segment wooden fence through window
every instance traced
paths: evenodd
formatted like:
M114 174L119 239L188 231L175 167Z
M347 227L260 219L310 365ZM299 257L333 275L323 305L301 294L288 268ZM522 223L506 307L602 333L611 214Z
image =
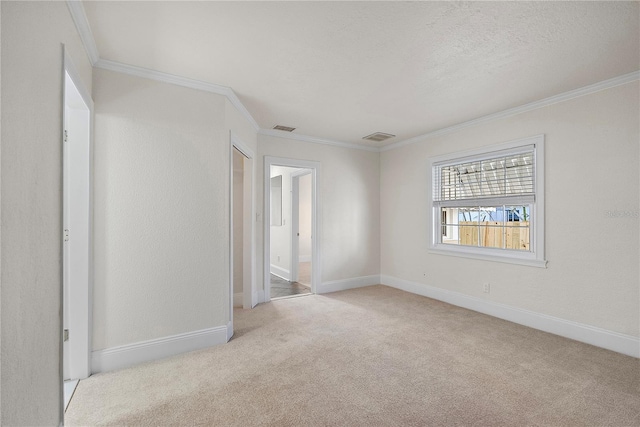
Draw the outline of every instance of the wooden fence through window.
M459 231L460 245L477 246L503 248L503 235L506 249L529 250L530 240L530 234L529 221L520 221L494 222L489 221L481 222L464 221L459 223ZM478 244L480 238L480 245Z

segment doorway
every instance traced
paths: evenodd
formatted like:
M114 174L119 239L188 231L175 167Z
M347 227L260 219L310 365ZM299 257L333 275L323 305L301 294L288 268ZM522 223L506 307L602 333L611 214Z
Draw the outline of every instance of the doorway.
M320 279L320 246L317 238L319 229L317 192L320 164L316 162L270 157L265 157L264 176L265 181L264 198L265 202L264 215L265 244L264 249L264 301L275 299L315 293Z
M243 307L243 289L244 285L243 280L244 271L243 248L243 242L244 226L243 222L244 186L244 157L234 146L233 151L233 193L233 307Z
M91 373L90 361L91 331L91 296L93 271L92 254L92 145L91 130L93 103L84 87L70 59L65 55L64 61L63 132L63 190L62 194L63 218L63 274L62 305L63 309L62 364L64 398L63 409L66 409L78 381L87 378Z
M238 137L231 132L230 138L230 251L229 316L227 338L230 339L233 334L233 307L249 309L255 307L259 301L255 283L255 211L254 200L255 193L253 184L255 173L254 152Z

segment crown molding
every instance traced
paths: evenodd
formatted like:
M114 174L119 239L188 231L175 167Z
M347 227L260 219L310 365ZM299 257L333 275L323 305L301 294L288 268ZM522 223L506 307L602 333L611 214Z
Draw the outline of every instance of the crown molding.
M423 141L427 139L452 133L465 128L516 115L573 99L611 88L629 83L640 79L640 71L636 71L620 76L616 77L583 87L519 106L484 116L414 137L381 147L380 152L392 150Z
M181 86L217 94L225 96L243 116L244 116L257 133L260 128L255 120L239 99L233 90L229 87L219 85L189 78L144 68L109 60L99 59L94 65L94 67L102 69L126 74Z
M260 129L260 126L248 110L240 100L235 93L230 87L230 94L226 95L228 99L237 110L250 124L257 133Z
M226 96L239 113L245 117L258 134L320 144L336 146L374 152L383 152L399 148L432 138L456 132L465 128L520 114L632 82L640 79L640 70L590 85L516 107L494 113L400 141L381 147L373 147L357 144L331 140L306 135L294 134L268 129L262 129L231 88L188 78L130 65L108 60L100 59L99 54L82 2L77 0L66 0L68 7L90 61L94 67L151 79L218 94Z
M258 134L279 137L301 141L363 150L375 152L379 152L379 148L358 145L339 141L335 141L303 135L293 134L267 129L262 129L232 89L228 87L149 69L100 58L99 54L82 2L77 0L67 0L68 7L92 66L102 69L154 80L217 94L225 96L237 110L250 124Z
M94 65L99 61L99 53L83 6L81 1L77 0L67 0L66 2L72 18L78 31L80 37L91 64Z
M78 0L67 0L66 2L73 20L76 26L83 45L91 63L94 67L141 77L201 90L226 96L233 106L237 109L240 114L244 116L257 133L260 128L258 124L231 88L161 72L134 66L109 60L101 59L82 2Z
M312 136L297 134L271 129L263 129L258 130L258 134L262 135L282 138L305 142L328 145L346 148L355 149L372 152L378 152L381 150L377 147L371 147L363 145L332 140L314 137Z
M519 106L487 115L451 126L443 128L381 147L370 147L357 144L335 141L304 135L295 134L269 129L259 129L259 134L321 144L337 146L375 152L384 152L410 145L432 138L456 132L465 128L513 116L577 98L611 88L640 80L640 70L629 73L590 85Z

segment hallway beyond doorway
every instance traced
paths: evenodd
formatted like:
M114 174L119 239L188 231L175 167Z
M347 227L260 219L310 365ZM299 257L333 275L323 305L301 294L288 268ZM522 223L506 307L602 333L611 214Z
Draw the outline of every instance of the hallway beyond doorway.
M271 274L271 299L297 295L311 294L311 262L301 262L299 265L299 278L297 282L290 282L275 275Z

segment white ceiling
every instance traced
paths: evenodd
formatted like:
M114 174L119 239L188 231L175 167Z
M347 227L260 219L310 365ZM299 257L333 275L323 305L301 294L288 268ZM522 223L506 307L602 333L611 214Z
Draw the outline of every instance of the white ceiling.
M326 139L375 146L393 143L523 104L582 87L640 69L639 2L201 2L84 2L85 10L101 58L231 87L262 128L269 129L278 124L296 127L295 133ZM398 137L377 144L360 139L376 131L394 134Z

